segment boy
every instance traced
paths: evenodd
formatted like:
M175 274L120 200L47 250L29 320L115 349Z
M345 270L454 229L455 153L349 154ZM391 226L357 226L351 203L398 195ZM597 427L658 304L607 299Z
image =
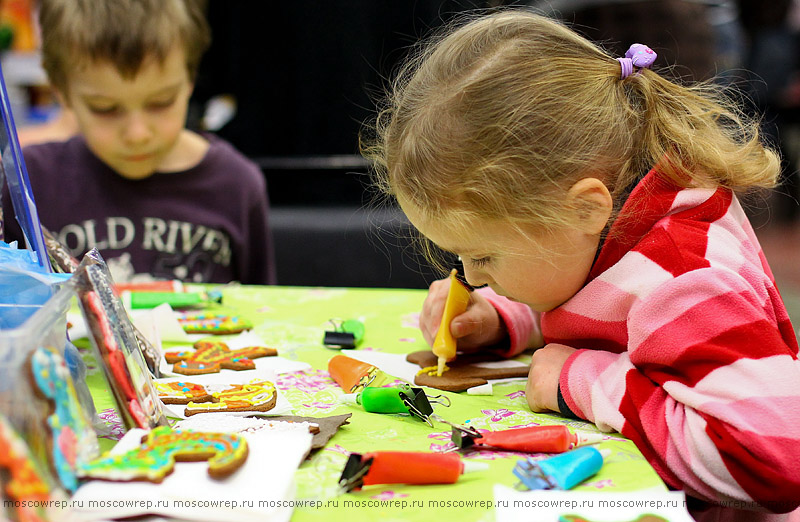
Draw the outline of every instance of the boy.
M80 134L67 141L25 147L24 157L42 223L77 257L96 245L109 263L118 281L136 274L193 282L222 283L237 280L245 284L275 283L275 274L268 220L268 201L265 181L259 169L221 138L197 134L184 128L189 99L200 60L211 39L202 8L194 0L115 0L109 3L92 0L41 0L40 7L43 65L61 103L73 112ZM23 239L15 220L6 218L6 241ZM4 209L10 209L8 198L4 193Z

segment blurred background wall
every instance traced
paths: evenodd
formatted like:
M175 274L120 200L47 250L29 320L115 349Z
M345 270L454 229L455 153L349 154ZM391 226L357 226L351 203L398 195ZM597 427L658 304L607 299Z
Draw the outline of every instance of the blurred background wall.
M415 250L407 222L394 206L376 203L368 188L368 166L358 153L358 131L375 115L375 104L411 45L461 12L502 7L529 7L562 20L620 56L632 42L647 43L659 53L659 65L686 81L713 80L737 89L748 110L762 114L765 137L784 153L784 183L779 189L756 195L746 203L784 296L793 309L800 293L800 243L797 166L800 149L800 83L797 58L800 11L795 0L526 0L296 0L288 3L259 0L204 0L214 40L202 63L190 111L189 127L219 133L260 165L268 182L276 243L279 283L292 285L425 287L438 275L428 268ZM36 52L35 26L25 28L25 13L35 11L35 0L0 0L0 42L3 71L15 101L14 116L22 127L50 124L59 132L58 110L48 92Z

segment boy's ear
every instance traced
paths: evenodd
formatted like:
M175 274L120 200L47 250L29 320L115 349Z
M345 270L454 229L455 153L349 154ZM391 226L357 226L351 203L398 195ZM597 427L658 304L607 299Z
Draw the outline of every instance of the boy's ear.
M60 106L67 108L71 107L69 104L68 97L59 89L53 88L53 92Z
M589 177L578 181L567 191L567 207L576 210L578 228L590 235L601 234L611 216L613 208L613 199L606 185L600 179Z

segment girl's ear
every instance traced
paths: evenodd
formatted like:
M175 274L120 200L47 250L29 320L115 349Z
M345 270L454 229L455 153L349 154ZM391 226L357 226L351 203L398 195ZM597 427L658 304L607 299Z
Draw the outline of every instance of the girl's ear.
M575 210L577 217L577 226L587 234L596 235L602 232L611 216L613 208L613 199L606 185L599 179L589 177L578 181L567 191L567 207Z

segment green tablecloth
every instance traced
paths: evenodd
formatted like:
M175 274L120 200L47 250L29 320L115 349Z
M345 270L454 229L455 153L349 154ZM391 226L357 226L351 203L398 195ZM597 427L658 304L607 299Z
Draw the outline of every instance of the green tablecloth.
M279 376L276 385L293 406L295 416L323 416L353 413L350 423L342 427L326 446L302 464L296 474L297 500L321 502L322 506L295 506L292 521L345 519L354 516L395 520L438 520L447 516L457 516L462 521L494 520L493 509L484 507L491 504L494 483L512 487L518 482L511 469L524 455L509 452L489 451L465 453L464 457L488 463L489 470L464 474L456 484L417 486L402 485L368 486L358 492L340 495L337 482L349 452L389 450L437 451L450 443L450 428L436 421L433 428L411 417L368 413L356 406L340 405L337 400L342 391L330 378L326 370L328 360L339 352L322 347L321 340L331 318L361 318L367 328L361 350L376 350L388 353L406 353L428 348L415 324L426 292L419 290L229 286L224 289L223 310L249 318L266 344L278 348L281 357L310 363L313 369ZM452 403L449 408L435 406L436 412L451 422L468 423L476 428L495 430L535 424L566 424L574 428L597 431L592 424L560 418L555 415L531 413L525 401L523 381L495 385L492 397L434 391L430 394L446 393ZM662 482L631 441L615 435L600 445L613 451L601 471L575 490L628 492L644 489L666 490ZM88 380L99 411L112 407L102 378L95 374ZM466 506L470 501L487 501L484 506ZM428 501L450 502L450 506L438 507ZM530 355L521 355L520 360L530 359Z

